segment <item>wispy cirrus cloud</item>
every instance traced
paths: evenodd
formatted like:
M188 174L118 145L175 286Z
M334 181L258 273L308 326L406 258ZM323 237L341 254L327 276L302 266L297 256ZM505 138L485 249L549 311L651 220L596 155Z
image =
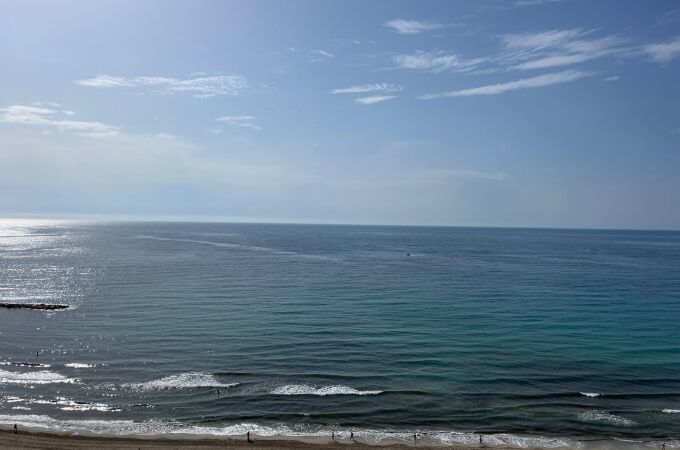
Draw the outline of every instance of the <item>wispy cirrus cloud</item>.
M378 103L394 99L397 96L383 95L374 95L376 96L371 96L356 98L354 101L357 103L364 105L369 105Z
M310 62L321 62L329 60L336 57L334 54L328 51L321 49L307 50L297 47L290 46L286 48L288 52L302 55L305 55Z
M167 95L179 93L189 93L198 98L206 98L224 95L240 95L249 89L249 84L246 78L238 75L199 76L194 78L182 79L158 76L147 76L127 77L107 75L98 75L94 78L77 80L76 83L82 86L105 89L106 88L152 88L156 94Z
M667 63L680 56L680 36L676 36L675 38L669 41L660 43L650 44L643 47L644 52L654 61L660 63Z
M486 58L464 59L455 54L448 54L440 51L430 52L421 52L410 54L401 54L393 56L393 60L397 68L430 71L436 73L447 71L458 72L465 72L473 70L486 60Z
M533 77L502 83L482 86L474 88L431 94L418 97L418 99L427 100L446 97L458 97L480 95L496 95L515 90L536 88L550 86L578 80L593 75L593 73L584 71L567 70L562 72L550 73Z
M335 89L330 92L333 94L358 94L375 92L388 93L402 91L402 87L394 84L382 83L377 83L373 84L368 84L351 86L351 87Z
M313 62L318 62L325 61L327 60L335 57L335 55L327 51L320 49L316 49L318 50L312 50L308 52L308 56L310 61Z
M399 19L394 19L384 23L384 26L387 27L400 34L417 34L428 31L431 31L444 28L451 25L447 25L428 21Z
M107 137L117 135L122 128L115 126L93 121L81 121L66 119L62 116L70 116L74 115L73 111L52 109L43 106L25 105L12 105L4 108L0 108L0 122L4 123L47 127L62 132L72 132L79 135L91 137Z
M222 116L215 119L217 121L233 127L247 128L259 131L263 129L255 122L257 117L249 115L243 115L241 116Z
M513 70L529 70L544 69L578 64L605 57L624 53L628 50L624 45L627 41L617 36L607 36L600 38L591 38L587 37L593 32L580 29L571 29L557 30L516 34L509 34L501 36L501 43L506 51L498 59L501 65Z

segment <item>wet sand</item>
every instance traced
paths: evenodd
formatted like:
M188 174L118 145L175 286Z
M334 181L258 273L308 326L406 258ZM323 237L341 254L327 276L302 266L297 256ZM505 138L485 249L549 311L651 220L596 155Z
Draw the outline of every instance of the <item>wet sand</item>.
M14 434L11 428L3 427L0 431L0 449L96 449L100 448L115 449L222 449L258 449L263 450L286 449L314 449L321 448L325 450L350 449L399 449L404 450L413 448L439 450L444 448L452 450L468 450L481 447L461 446L435 447L426 445L370 445L365 443L345 441L335 443L323 438L292 440L283 440L272 438L253 437L251 442L247 443L245 437L239 438L190 439L173 436L135 437L93 436L74 435L23 430L20 429L18 434ZM509 450L510 447L494 447L489 448L500 450Z

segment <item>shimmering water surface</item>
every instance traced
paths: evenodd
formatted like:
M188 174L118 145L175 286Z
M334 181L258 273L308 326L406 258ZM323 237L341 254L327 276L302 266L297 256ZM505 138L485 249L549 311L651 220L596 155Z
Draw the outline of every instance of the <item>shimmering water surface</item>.
M352 430L359 439L387 442L411 439L414 432L433 443L476 442L482 432L488 444L607 446L614 442L640 446L680 446L680 243L680 232L665 232L183 223L89 223L29 220L0 220L0 302L67 303L69 310L52 312L0 309L0 423L106 433L263 434L345 434Z

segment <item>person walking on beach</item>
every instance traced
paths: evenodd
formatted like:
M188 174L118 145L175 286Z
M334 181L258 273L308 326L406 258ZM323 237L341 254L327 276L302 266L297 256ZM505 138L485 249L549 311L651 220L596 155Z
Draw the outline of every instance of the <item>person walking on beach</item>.
M351 432L350 435L350 439L351 441L355 441L353 434L353 432Z
M418 443L417 442L417 435L415 432L413 435L414 440L414 444Z
M483 447L484 446L483 441L482 435L480 433L479 439L479 443L480 447Z
M251 441L250 437L250 433L248 430L247 435L247 442L250 443Z
M18 428L16 423L15 422L13 429L14 434L18 434Z

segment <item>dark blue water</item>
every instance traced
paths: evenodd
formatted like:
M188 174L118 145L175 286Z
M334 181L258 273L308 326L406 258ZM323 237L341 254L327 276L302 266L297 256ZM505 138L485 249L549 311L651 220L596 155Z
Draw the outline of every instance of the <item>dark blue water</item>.
M0 309L0 423L65 430L131 434L162 433L295 435L355 432L361 439L378 442L408 440L415 431L432 443L476 442L482 432L488 444L541 445L604 445L635 440L634 446L680 445L680 233L669 232L185 223L85 223L23 220L0 221L0 302L67 303L71 309L55 312Z

